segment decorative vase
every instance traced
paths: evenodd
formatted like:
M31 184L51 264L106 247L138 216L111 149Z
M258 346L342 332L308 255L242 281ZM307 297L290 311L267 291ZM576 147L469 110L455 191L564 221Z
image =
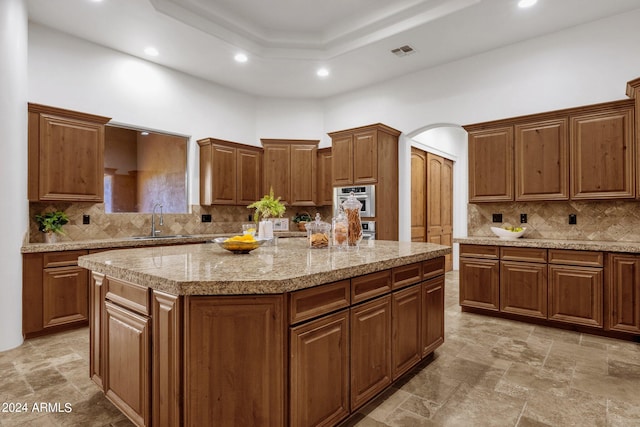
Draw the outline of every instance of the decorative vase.
M49 233L45 233L45 242L48 243L56 243L58 239L58 237L57 233L51 232L47 232Z

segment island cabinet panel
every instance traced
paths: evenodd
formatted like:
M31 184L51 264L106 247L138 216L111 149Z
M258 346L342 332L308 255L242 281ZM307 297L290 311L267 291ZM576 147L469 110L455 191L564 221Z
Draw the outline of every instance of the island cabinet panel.
M29 114L28 159L28 198L32 201L57 201L102 202L104 190L104 125L111 119L98 116L30 103L28 107Z
M289 320L290 324L294 324L330 313L330 312L349 307L350 303L350 280L346 279L338 282L292 292L288 294L289 310Z
M152 392L151 396L152 402L152 426L177 426L181 424L181 371L183 367L182 358L182 298L159 291L153 291L151 304L152 328Z
M515 201L554 200L569 200L569 147L567 117L555 119L515 125L515 170L516 186Z
M104 311L105 288L104 283L105 277L103 274L92 272L90 286L90 316L89 320L90 332L89 336L90 346L90 378L104 391L104 385L103 381L104 375L104 367L105 363L103 353L105 346L103 340L105 336L104 328L107 324L103 321Z
M151 323L150 318L121 307L109 301L105 301L105 370L104 387L106 396L136 425L145 426L150 425L151 417L151 372L150 359Z
M213 420L220 426L268 426L279 427L285 425L285 344L286 328L283 295L267 296L218 297L214 296L187 296L185 304L185 378L183 399L185 415L185 426L209 426Z
M316 204L319 206L332 206L333 202L332 173L332 147L319 149L317 153L317 197Z
M394 290L413 284L420 282L422 278L423 274L423 264L419 262L399 267L394 267L392 270L392 286Z
M499 260L484 259L478 258L468 258L460 256L460 271L459 275L460 289L460 293L459 297L461 306L475 307L489 310L498 311L500 307L499 303L500 293L500 265Z
M422 357L429 355L438 347L444 343L444 308L445 280L444 276L439 276L423 282L421 286L422 309L421 330L421 347Z
M198 139L199 148L200 190L200 205L247 205L259 199L262 195L262 152L261 148L213 138Z
M548 319L561 322L603 328L603 272L602 268L550 264L548 274L549 286Z
M386 295L352 308L350 317L351 331L351 410L353 411L361 406L374 396L387 387L392 382L391 339L391 295Z
M640 334L640 256L627 254L615 254L609 253L607 265L608 273L607 281L608 317L609 315L607 329L615 331Z
M392 281L391 270L384 270L379 272L368 274L351 279L351 301L355 304L390 292L392 288Z
M289 378L290 400L289 408L290 414L289 425L301 427L310 426L333 426L350 414L349 377L349 310L345 309L334 314L292 328L290 334L290 374Z
M597 111L573 115L571 119L570 141L571 151L571 196L572 200L631 198L635 198L634 123L634 113L633 100L608 105Z
M403 289L392 294L392 377L393 381L398 378L421 360L422 356L421 339L421 332L420 328L422 321L421 317L422 309L422 304L421 286L419 283L408 288Z
M546 319L547 317L547 263L541 263L506 261L501 261L500 269L500 310L503 312Z
M514 178L513 155L514 146L513 137L513 127L505 127L485 130L471 130L468 135L469 165L469 203L484 202L514 201Z

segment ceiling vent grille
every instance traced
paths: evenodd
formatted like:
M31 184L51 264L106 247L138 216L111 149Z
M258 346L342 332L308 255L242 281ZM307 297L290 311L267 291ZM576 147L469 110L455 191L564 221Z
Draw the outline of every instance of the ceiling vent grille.
M409 55L415 53L415 49L409 45L405 45L398 48L392 49L391 52L392 53L399 57L401 57Z

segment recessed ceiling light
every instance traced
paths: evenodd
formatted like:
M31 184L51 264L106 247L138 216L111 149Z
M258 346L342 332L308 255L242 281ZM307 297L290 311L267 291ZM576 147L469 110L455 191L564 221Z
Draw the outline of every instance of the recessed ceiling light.
M240 63L244 63L248 61L248 57L246 54L242 53L239 53L234 56L235 61L239 62Z
M159 51L154 47L150 47L152 46L145 48L144 51L147 55L152 56L157 56L159 55Z
M518 2L518 6L521 8L525 8L530 7L537 3L537 0L521 0Z
M143 136L148 136L149 134L149 132L145 131L143 131L139 133Z
M326 77L330 74L328 69L323 67L323 68L318 69L316 74L317 74L318 77Z

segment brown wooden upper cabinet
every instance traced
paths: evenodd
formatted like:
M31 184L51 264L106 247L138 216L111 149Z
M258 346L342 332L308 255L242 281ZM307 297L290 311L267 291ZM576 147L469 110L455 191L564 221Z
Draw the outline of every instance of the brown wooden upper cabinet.
M319 206L331 206L333 202L332 200L333 196L332 187L332 150L331 146L326 148L318 149L317 156L317 199L316 204Z
M397 140L400 132L382 124L375 124L368 126L329 133L332 140L332 162L333 186L344 186L362 184L375 184L379 182L380 169L387 160L381 155L389 143L395 140L395 147L397 151Z
M469 188L469 202L481 202L512 201L514 197L513 188L514 184L513 175L513 126L496 128L473 130L468 128Z
M634 100L627 100L619 102L604 104L593 110L571 116L570 142L571 146L571 175L572 179L571 198L575 200L584 199L608 199L631 198L635 197L634 130Z
M636 100L630 99L484 123L464 126L468 132L469 152L469 203L483 202L573 200L627 199L636 197L637 166L635 158L636 146L634 131L634 113Z
M263 181L263 190L266 195L272 187L276 197L280 196L282 201L294 206L316 206L317 180L316 172L317 168L317 147L320 140L304 140L260 139L264 148Z
M261 148L213 138L198 139L200 154L200 205L248 205L262 197L261 187L262 171L262 152Z
M59 201L102 202L104 191L104 166L103 162L104 144L104 126L111 118L36 104L28 103L28 200L33 201Z
M554 200L569 200L569 151L567 117L557 119L537 121L515 125L515 201Z

